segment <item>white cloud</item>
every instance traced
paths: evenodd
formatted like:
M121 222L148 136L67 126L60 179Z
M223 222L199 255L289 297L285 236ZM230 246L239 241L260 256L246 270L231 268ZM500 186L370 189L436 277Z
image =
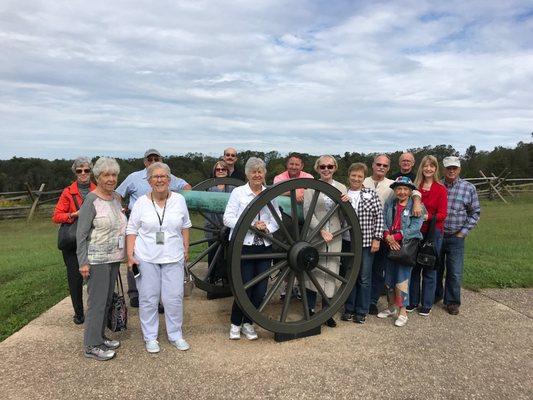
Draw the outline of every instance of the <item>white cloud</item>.
M226 2L194 1L132 2L29 1L4 3L0 11L0 46L3 56L0 72L1 159L14 156L73 157L81 153L138 156L145 147L162 146L169 153L201 152L217 154L230 143L241 149L343 153L347 151L384 151L447 143L462 151L471 144L484 149L530 140L533 117L533 7L526 1L415 1L395 2L303 1L238 1Z

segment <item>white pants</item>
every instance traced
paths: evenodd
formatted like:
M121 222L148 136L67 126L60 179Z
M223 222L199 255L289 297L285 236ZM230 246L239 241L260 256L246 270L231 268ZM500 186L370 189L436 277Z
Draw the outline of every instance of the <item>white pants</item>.
M159 321L158 306L160 298L165 310L164 314L167 334L170 341L174 341L182 338L183 306L184 280L184 270L183 261L174 263L160 264L155 264L139 260L140 275L137 279L137 285L139 293L139 316L144 339L145 341L156 340L158 336Z

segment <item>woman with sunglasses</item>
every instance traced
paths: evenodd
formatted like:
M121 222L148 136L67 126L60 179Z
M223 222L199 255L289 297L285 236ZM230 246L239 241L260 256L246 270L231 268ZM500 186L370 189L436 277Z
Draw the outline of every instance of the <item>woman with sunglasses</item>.
M224 226L223 219L223 213L206 213L206 217L204 226L207 230L205 234L206 239L209 239L208 246L211 246L215 241L213 238L213 233L208 230L217 230ZM225 270L225 257L223 253L219 258L209 277L209 281L213 283L221 279L227 279L227 274ZM220 160L215 163L213 168L211 177L216 178L224 178L228 177L229 171L229 165L224 161ZM215 192L224 192L229 193L236 187L231 185L220 184L211 187L206 191ZM208 265L210 265L219 247L216 247L208 253ZM219 226L216 226L212 223L215 223ZM207 296L210 296L208 292Z
M96 185L90 179L91 175L92 163L87 157L78 157L73 163L71 168L76 177L75 181L64 189L56 205L52 219L56 224L72 224L77 220L80 208L87 194L95 189ZM73 320L75 324L82 324L84 321L84 314L82 296L82 291L83 279L79 271L79 267L76 252L76 245L74 242L72 247L62 249L63 259L66 267L69 290L74 312Z
M325 243L319 251L336 252L341 252L342 242L342 235L333 238L332 233L340 229L342 223L340 213L338 210L330 218L323 227L320 233ZM334 157L327 155L322 155L316 161L314 167L315 171L320 175L320 180L330 184L339 190L343 195L347 193L346 186L334 180L333 175L337 171L338 165ZM320 193L311 221L310 228L312 229L317 226L322 219L335 204L333 200L323 193ZM333 297L335 290L335 279L327 273L315 269L313 273L327 296ZM308 303L311 315L315 312L316 301L317 297L317 289L310 280L306 280ZM339 273L340 257L320 257L319 263L326 268L337 274ZM304 192L304 202L303 206L304 214L307 214L312 200L314 191L309 189ZM326 325L330 327L334 327L338 324L332 317L326 321ZM322 307L326 307L323 299Z

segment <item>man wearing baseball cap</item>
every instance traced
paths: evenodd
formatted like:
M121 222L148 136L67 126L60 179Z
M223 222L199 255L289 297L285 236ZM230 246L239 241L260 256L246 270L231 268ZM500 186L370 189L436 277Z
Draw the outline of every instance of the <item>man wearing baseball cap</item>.
M444 223L444 235L441 253L441 261L438 272L436 294L436 301L442 298L443 294L442 280L445 268L444 303L449 314L458 315L461 302L461 287L464 265L464 252L465 238L476 225L480 216L480 205L475 186L460 178L461 166L459 157L450 156L443 159L445 171L443 182L448 191L447 217Z
M147 176L147 167L154 163L162 161L162 156L158 150L151 148L144 153L144 163L145 169L131 173L125 179L115 191L123 198L129 196L128 210L131 211L136 201L141 197L151 191ZM128 270L127 276L128 280L128 295L130 299L130 305L133 307L138 307L138 293L134 276L132 271ZM171 174L170 191L191 190L191 185L184 180ZM160 306L160 311L163 309Z

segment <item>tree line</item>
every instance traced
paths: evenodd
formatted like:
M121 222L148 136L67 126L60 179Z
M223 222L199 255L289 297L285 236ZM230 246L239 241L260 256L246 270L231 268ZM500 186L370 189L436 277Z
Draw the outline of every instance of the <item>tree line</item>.
M491 151L478 151L473 144L462 155L450 145L427 146L409 149L415 156L417 163L426 155L435 155L440 162L445 156L454 155L462 158L462 177L479 177L479 170L498 175L504 170L510 173L509 178L518 178L533 177L533 142L529 143L520 142L513 148L498 146ZM71 167L73 160L58 159L54 160L14 157L9 160L0 160L0 192L17 191L25 190L27 183L36 190L42 182L46 184L46 190L60 189L74 181ZM168 156L163 159L169 166L173 174L183 178L193 186L201 181L210 177L213 166L217 158L199 153L190 153L183 155ZM251 156L262 158L267 164L267 182L271 183L274 176L285 169L286 156L276 151L262 152L248 150L238 152L241 165ZM378 153L368 153L346 152L341 155L332 155L338 160L339 168L335 178L342 181L350 164L354 162L364 162L370 169L374 156ZM138 158L122 159L116 158L122 169L119 178L119 183L130 173L144 168L143 160ZM317 176L312 169L318 155L302 153L305 164L305 170ZM388 154L391 159L390 175L399 170L398 161L402 151L397 151Z

